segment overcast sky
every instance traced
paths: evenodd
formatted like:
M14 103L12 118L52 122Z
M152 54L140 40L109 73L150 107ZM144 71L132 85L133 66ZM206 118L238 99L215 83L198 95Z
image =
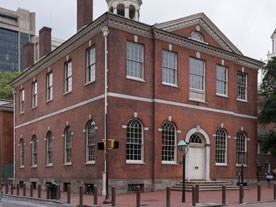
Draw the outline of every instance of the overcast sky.
M268 52L272 49L271 36L276 27L276 0L266 0L262 1L258 0L194 0L190 1L180 0L143 0L140 13L140 21L150 25L176 19L200 12L204 12L213 22L244 55L260 60L265 60ZM58 38L66 40L76 33L76 0L0 0L0 7L6 8L15 11L18 7L26 9L36 13L36 34L44 26L52 27L52 36ZM106 0L94 0L94 19L98 18L102 14L107 11L107 7Z

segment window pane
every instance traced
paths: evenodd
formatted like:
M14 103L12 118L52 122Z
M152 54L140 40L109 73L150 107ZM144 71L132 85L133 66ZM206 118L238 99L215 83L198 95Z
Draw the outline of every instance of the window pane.
M136 78L143 79L143 59L144 47L141 45L135 43L129 42L127 44L127 76Z
M171 123L165 123L162 128L162 161L176 161L176 133L175 126Z
M226 164L226 145L227 137L225 131L221 129L219 129L216 134L216 163L222 164Z
M200 60L192 58L190 58L190 88L200 90L204 90L204 82L205 76L204 67L204 62Z
M170 52L163 50L162 55L162 82L172 84L176 84L176 79L177 61L177 56L175 53L171 52Z

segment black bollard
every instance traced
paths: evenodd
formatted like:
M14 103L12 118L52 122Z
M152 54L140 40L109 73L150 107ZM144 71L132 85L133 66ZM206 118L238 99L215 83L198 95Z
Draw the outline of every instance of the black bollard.
M136 186L136 207L140 207L140 203L141 199L140 191L140 189L141 191L140 186Z
M226 184L222 185L222 204L225 205L226 205L226 185L224 185Z
M112 206L116 206L116 189L113 185L112 188Z
M166 207L170 207L170 187L167 187L166 190Z

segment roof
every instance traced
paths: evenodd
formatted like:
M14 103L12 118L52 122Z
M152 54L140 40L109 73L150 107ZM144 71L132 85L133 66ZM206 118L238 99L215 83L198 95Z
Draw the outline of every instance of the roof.
M12 100L8 100L0 99L0 110L4 110L2 109L7 110L13 110L13 101Z
M155 27L168 31L168 32L172 32L186 27L197 24L204 28L209 34L224 50L235 53L239 55L243 55L241 51L226 37L210 19L203 13L198 13L192 15L170 21L164 22L165 23L156 24Z

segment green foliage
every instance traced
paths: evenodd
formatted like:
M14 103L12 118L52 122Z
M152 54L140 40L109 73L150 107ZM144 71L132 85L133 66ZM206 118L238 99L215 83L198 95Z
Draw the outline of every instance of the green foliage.
M19 76L20 73L18 72L0 72L0 99L13 99L13 95L11 85L10 87L10 82L14 79Z
M272 123L270 122L276 123L276 58L273 58L273 59L269 61L265 67L263 69L264 77L261 86L261 95L264 99L263 100L263 104L259 119L262 123Z
M276 123L276 58L273 58L273 59L269 61L263 69L264 78L263 79L260 89L260 95L262 95L258 98L261 100L261 112L259 115L259 121L264 124L269 123ZM272 131L270 131L267 138L263 141L262 146L263 151L266 152L271 152L272 156L276 156L276 132Z
M276 156L276 133L274 132L270 132L270 133L267 138L262 144L262 150L265 152L269 152L274 156Z

